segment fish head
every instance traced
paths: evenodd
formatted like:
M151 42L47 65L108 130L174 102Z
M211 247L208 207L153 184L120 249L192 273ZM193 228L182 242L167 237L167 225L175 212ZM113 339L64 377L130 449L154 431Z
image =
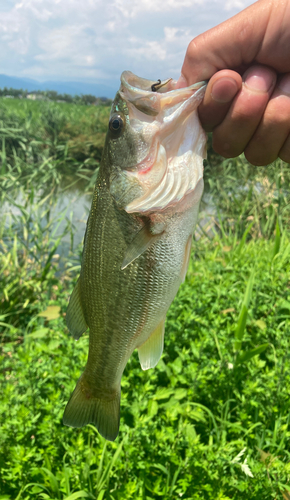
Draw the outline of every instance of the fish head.
M145 214L162 210L177 203L190 191L194 190L203 174L203 160L206 156L206 137L198 119L197 108L203 97L207 85L203 82L181 89L176 89L176 81L170 79L163 82L156 82L138 77L126 70L121 76L121 85L112 104L105 150L109 180L110 192L118 207L130 213Z

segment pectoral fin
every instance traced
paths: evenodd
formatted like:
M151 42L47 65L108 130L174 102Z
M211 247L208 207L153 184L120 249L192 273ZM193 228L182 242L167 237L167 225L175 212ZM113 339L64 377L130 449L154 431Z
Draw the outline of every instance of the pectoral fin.
M150 224L145 224L143 228L139 231L133 240L128 246L125 253L121 268L123 270L131 263L141 255L150 247L152 243L156 242L160 237L162 233L158 234L152 234L150 231Z
M148 370L146 369L152 368L156 366L161 356L163 351L164 339L164 330L165 320L163 319L158 326L153 332L146 342L138 348L139 361L143 370Z
M88 326L86 323L83 312L80 297L80 283L79 278L72 293L70 299L69 304L66 315L66 323L69 330L73 337L78 340L81 335L87 330Z
M191 253L192 241L192 235L190 235L186 244L184 258L182 267L180 275L182 282L184 282L186 275L189 263Z

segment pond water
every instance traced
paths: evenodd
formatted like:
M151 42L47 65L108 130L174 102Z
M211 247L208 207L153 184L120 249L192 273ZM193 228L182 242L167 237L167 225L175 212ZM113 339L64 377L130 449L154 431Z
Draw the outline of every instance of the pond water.
M64 232L67 218L71 221L73 228L73 247L76 248L82 241L84 237L87 219L89 214L92 200L92 193L85 193L76 188L75 190L69 191L65 191L59 194L57 201L52 210L51 217L56 221L59 214L66 213L66 218L63 219L56 230L56 236L60 236ZM71 246L71 235L68 233L63 236L58 253L62 255L67 255ZM55 221L54 227L57 223Z
M63 234L62 240L56 252L62 256L67 255L72 245L71 237L73 232L73 247L75 248L81 243L84 236L87 218L90 208L92 197L92 193L86 193L78 188L68 190L60 191L57 196L52 202L48 200L40 205L43 195L39 192L35 197L32 205L27 206L27 200L24 199L23 193L19 193L15 198L15 202L5 202L0 209L1 220L5 220L6 227L11 224L12 219L16 220L19 216L19 227L21 223L20 217L22 214L21 208L25 208L34 220L40 220L42 228L45 228L49 220L53 222L49 230L55 239ZM73 231L66 231L69 221ZM49 206L51 206L49 213L46 213ZM18 224L16 223L16 229Z

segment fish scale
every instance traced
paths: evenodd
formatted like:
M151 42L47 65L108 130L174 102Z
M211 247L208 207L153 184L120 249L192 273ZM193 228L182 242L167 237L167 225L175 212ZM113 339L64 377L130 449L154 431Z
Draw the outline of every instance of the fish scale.
M86 230L80 277L71 297L67 313L67 326L76 339L89 327L90 331L89 350L87 364L67 405L64 415L64 424L79 428L89 423L94 423L105 439L114 440L119 432L121 379L125 366L134 349L138 349L142 369L154 368L160 358L163 348L164 326L166 313L186 273L192 237L203 187L202 176L202 154L184 150L185 139L189 145L195 143L197 135L199 151L203 150L201 140L206 141L198 123L198 129L192 132L191 142L185 121L196 109L202 97L202 84L175 91L173 79L162 84L162 93L152 100L151 82L137 77L128 71L122 75L122 92L117 94L112 107L110 124ZM180 157L189 164L178 170L178 156L174 166L174 176L184 195L176 200L177 188L172 185L172 175L169 171L170 184L166 187L166 178L170 164L166 158L170 158L171 146L175 152L179 151L178 143L173 144L173 129L178 125L177 140L181 142ZM164 190L154 196L155 171L162 163ZM162 117L149 109L151 105L166 110L166 130L162 130ZM132 212L126 209L127 205L137 204L140 196L146 211ZM147 113L143 129L140 123L141 110L137 92L142 93L142 108ZM165 155L158 156L160 138L164 138ZM150 153L153 140L157 145L157 156ZM150 211L150 196L154 198L154 210ZM134 115L134 101L139 107L137 111L138 120ZM172 128L170 128L170 102L172 102ZM142 166L146 164L146 182L142 173ZM149 90L139 89L138 85L147 85ZM183 110L178 112L179 99ZM196 103L192 98L196 93Z

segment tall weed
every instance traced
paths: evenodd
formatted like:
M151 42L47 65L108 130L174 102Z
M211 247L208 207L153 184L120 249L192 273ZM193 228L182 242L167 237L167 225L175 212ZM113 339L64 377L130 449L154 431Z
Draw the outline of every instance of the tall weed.
M55 200L53 193L43 197L39 196L32 190L28 196L25 192L19 192L18 201L6 196L6 204L3 208L2 219L0 230L0 277L1 281L0 304L0 319L2 327L2 341L5 337L5 332L19 332L19 326L22 332L30 325L31 319L42 305L43 296L53 294L53 289L57 287L60 279L56 275L60 265L58 252L58 248L63 237L71 231L71 223L68 218L62 234L56 236L59 225L66 217L66 211L58 215L57 219L53 219L51 215L53 204Z

